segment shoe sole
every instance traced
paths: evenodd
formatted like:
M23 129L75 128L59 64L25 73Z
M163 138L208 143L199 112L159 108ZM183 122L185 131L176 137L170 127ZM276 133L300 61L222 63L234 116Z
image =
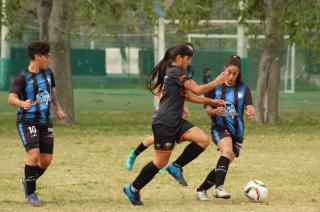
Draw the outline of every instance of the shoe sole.
M201 199L197 196L196 195L196 200L201 201L209 201L209 199Z
M228 199L232 197L230 196L225 196L221 197L217 196L214 195L215 198Z

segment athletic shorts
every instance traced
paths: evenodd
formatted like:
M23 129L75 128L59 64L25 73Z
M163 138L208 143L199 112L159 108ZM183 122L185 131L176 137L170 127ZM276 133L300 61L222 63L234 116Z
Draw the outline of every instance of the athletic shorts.
M52 123L49 123L45 125L39 125L28 122L18 122L17 125L18 131L26 151L27 152L31 149L35 148L39 148L40 152L40 153L51 154L53 153L54 142L54 138L53 131Z
M161 124L158 124L152 125L152 128L155 141L154 142L154 147L156 151L163 152L171 152L174 147L175 143L179 143L183 140L183 136L186 132L195 127L193 124L186 120L182 119L178 127L169 127L165 125Z
M212 137L212 141L217 145L219 141L226 137L230 137L232 140L233 147L233 151L236 157L239 157L240 151L242 144L242 140L238 139L231 135L227 129L215 128L214 127L211 129Z

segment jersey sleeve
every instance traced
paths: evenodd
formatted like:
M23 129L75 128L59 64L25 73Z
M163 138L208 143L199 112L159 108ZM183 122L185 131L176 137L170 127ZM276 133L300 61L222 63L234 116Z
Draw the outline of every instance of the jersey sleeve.
M49 74L51 81L51 87L56 87L55 78L53 73L52 70L49 70Z
M23 90L25 87L25 80L23 75L22 74L18 74L20 75L17 75L13 82L9 91L9 93L14 93L18 95L20 95L23 91Z
M179 86L183 87L184 83L188 80L190 79L185 72L186 71L184 71L180 69L175 69L175 70L170 72L170 76L168 77L171 77L173 81L179 85Z
M245 103L244 101L245 105L252 105L253 103L252 98L251 91L249 87L246 87L245 96Z

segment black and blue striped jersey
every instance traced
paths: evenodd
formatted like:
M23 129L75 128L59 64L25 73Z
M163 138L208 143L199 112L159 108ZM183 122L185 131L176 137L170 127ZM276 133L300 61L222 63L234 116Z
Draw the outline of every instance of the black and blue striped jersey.
M234 138L242 142L244 134L243 113L246 105L252 105L252 98L250 88L242 83L239 83L233 86L220 85L215 88L211 91L206 94L206 97L214 99L223 99L226 103L226 108L224 114L221 116L211 116L212 124L215 129L227 129L233 139Z
M46 68L48 69L42 70L38 73L33 73L26 69L19 74L15 79L13 83L9 92L17 94L20 100L23 101L30 99L32 103L32 105L27 111L20 107L18 111L18 115L17 120L18 123L26 121L31 122L37 124L46 124L51 121L50 112L51 100L52 88L55 87L55 81L53 73L50 68Z

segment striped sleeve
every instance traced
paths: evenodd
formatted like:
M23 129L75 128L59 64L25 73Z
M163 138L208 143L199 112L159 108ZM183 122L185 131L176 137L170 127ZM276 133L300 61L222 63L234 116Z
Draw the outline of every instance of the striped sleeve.
M49 74L51 81L51 87L56 87L56 85L54 75L52 71L52 70L49 69Z
M206 98L215 99L215 88L206 93L204 95ZM204 107L205 109L207 105L204 105Z
M18 95L21 95L22 92L25 87L25 82L24 75L22 74L18 74L20 75L17 75L13 82L9 91L9 93L14 93Z
M245 105L253 105L252 97L250 88L247 86L245 92L245 103L244 101Z

